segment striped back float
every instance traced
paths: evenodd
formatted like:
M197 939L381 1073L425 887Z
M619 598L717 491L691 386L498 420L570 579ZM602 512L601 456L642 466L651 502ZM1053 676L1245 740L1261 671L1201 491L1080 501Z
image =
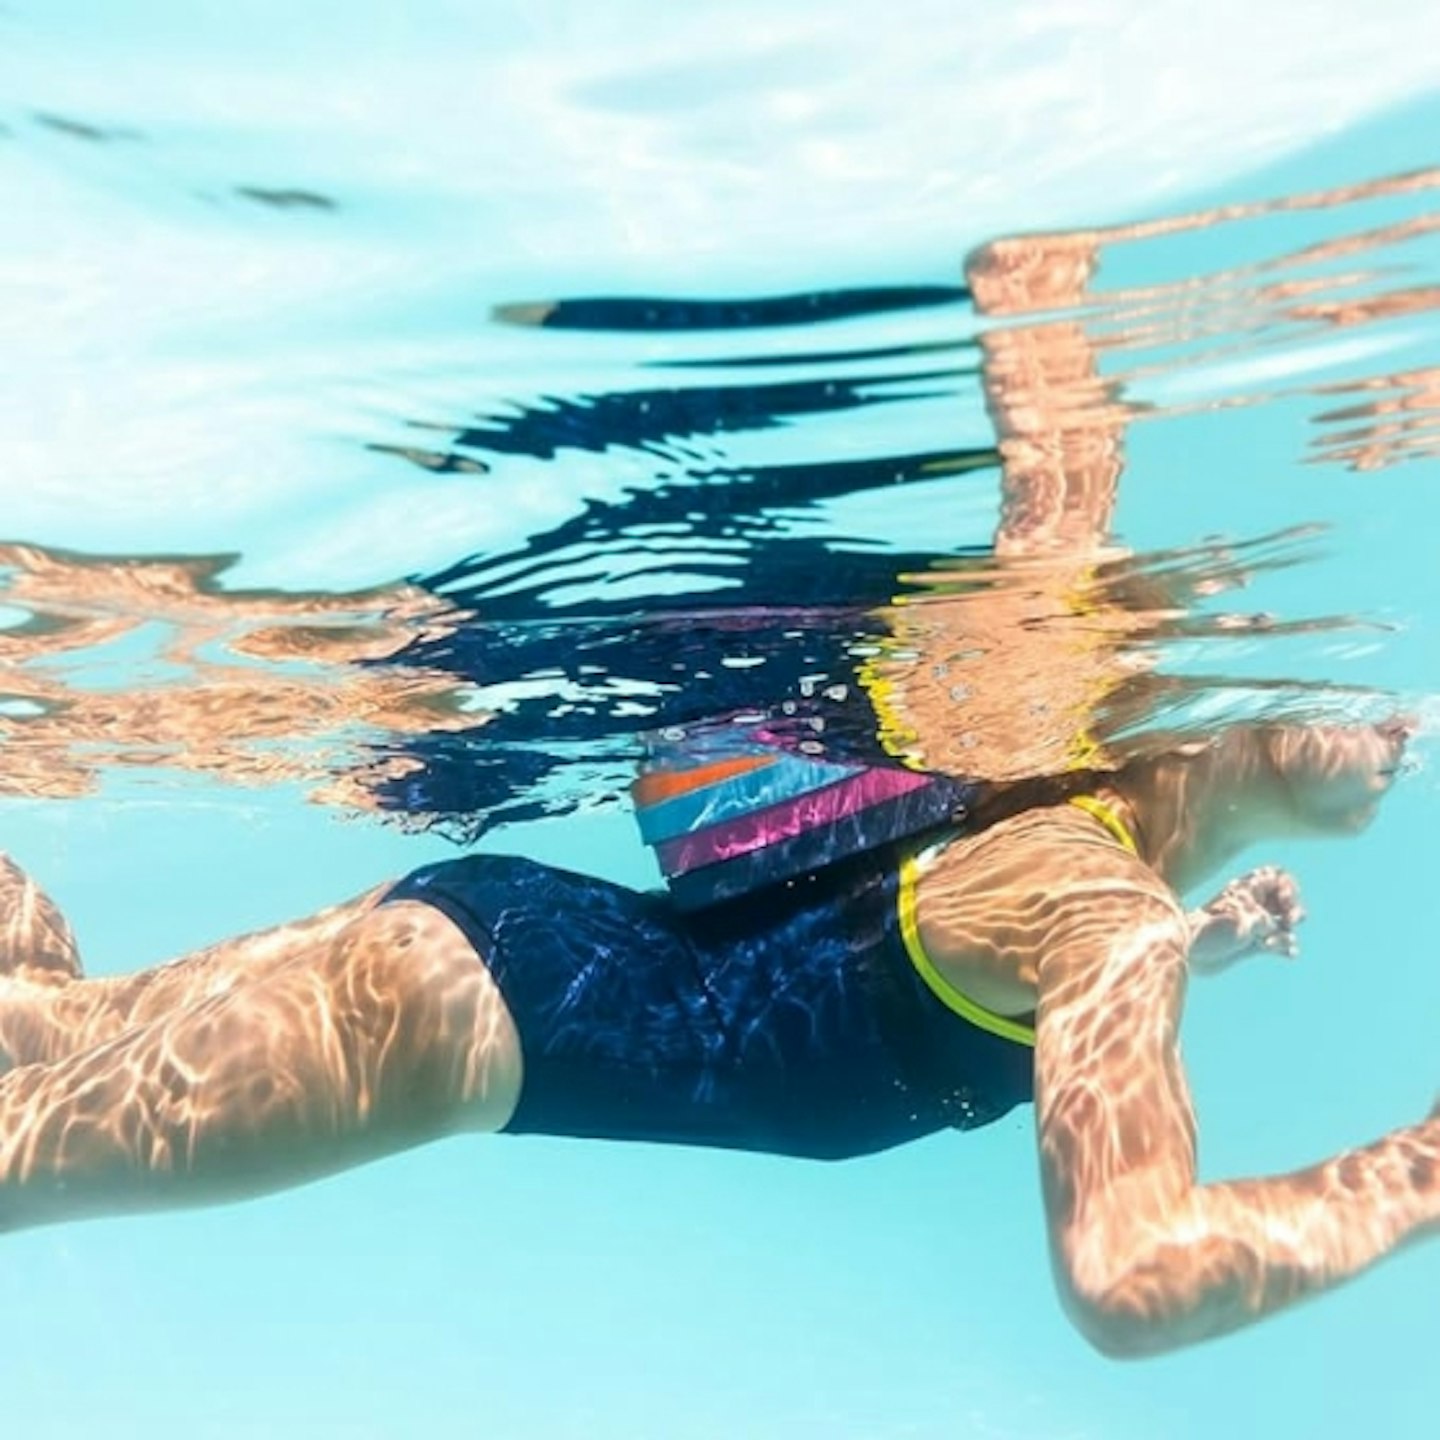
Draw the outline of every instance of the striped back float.
M981 789L976 783L892 765L859 764L806 755L739 725L699 732L663 731L646 737L650 754L631 791L642 837L654 850L674 902L685 911L704 908L925 830L964 820Z

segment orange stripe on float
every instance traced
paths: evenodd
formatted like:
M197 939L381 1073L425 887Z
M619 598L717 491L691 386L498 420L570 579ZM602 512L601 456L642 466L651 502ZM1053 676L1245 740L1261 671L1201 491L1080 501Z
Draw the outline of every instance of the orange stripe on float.
M643 774L634 782L633 793L637 801L643 805L653 804L676 797L735 776L773 765L777 757L768 755L738 757L677 771L658 770Z

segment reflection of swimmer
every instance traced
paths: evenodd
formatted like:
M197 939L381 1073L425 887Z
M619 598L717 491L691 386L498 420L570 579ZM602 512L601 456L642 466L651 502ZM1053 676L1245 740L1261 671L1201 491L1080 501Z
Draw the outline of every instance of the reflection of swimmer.
M758 705L791 704L835 752L863 758L875 742L875 679L909 757L994 778L1019 778L1084 761L1120 764L1143 743L1161 697L1172 717L1215 678L1162 676L1150 668L1156 641L1185 625L1192 594L1157 557L1120 558L1107 536L1127 425L1148 413L1128 398L1135 380L1194 364L1194 347L1137 358L1136 349L1212 336L1209 359L1319 327L1355 327L1435 306L1434 287L1393 288L1391 250L1433 231L1440 217L1421 215L1189 279L1094 291L1125 242L1287 210L1385 200L1425 201L1440 179L1431 171L1306 196L1097 231L996 241L973 258L965 287L805 296L721 306L590 301L546 312L551 325L730 328L914 305L974 303L1000 322L943 348L979 352L1004 467L998 554L957 559L940 525L930 548L890 546L793 521L805 507L930 503L910 487L994 464L994 447L932 449L697 469L697 458L737 431L948 390L929 341L867 351L726 355L721 378L697 385L695 360L645 370L674 382L606 395L556 397L451 433L447 448L404 452L434 469L481 470L498 456L623 448L690 457L506 550L461 559L418 584L344 597L221 590L216 560L120 560L0 546L7 592L35 617L23 631L0 628L0 735L9 757L0 790L72 796L92 788L109 767L166 765L246 783L310 779L317 797L461 837L619 792L638 729L690 723ZM1343 382L1364 394L1330 412L1314 457L1368 468L1434 452L1433 376ZM170 635L140 684L95 689L56 652L101 647L125 628L133 644ZM775 382L773 362L803 360L808 378ZM1313 273L1319 264L1353 260L1360 279ZM1201 403L1248 404L1267 397L1254 392ZM1214 587L1243 580L1235 566Z
M878 662L891 710L902 717L910 753L934 768L1013 780L1075 767L1119 765L1149 744L1132 729L1124 742L1113 738L1138 721L1151 722L1160 679L1148 673L1146 647L1188 603L1180 576L1151 577L1117 548L1110 533L1128 426L1148 413L1126 394L1143 369L1130 356L1156 344L1193 340L1222 315L1221 329L1249 330L1282 323L1351 329L1440 306L1440 287L1410 286L1337 299L1314 293L1318 285L1347 286L1302 273L1319 262L1359 257L1433 233L1440 217L1426 215L1204 277L1096 294L1093 281L1123 244L1287 212L1430 194L1440 187L1440 170L1428 170L1335 189L1096 230L1002 238L980 247L968 260L966 281L979 311L1000 321L979 334L986 397L1003 463L1001 515L991 573L931 571L897 607L878 609L899 660ZM1434 446L1434 429L1417 413L1390 421L1376 404L1378 421L1343 437L1370 464L1380 443L1392 458ZM1420 373L1390 381L1405 391L1389 408L1420 409L1433 389ZM1188 352L1157 365L1162 370L1195 363ZM1213 576L1221 587L1242 583L1240 570Z
M221 776L235 784L311 778L320 766L300 740L337 750L364 725L391 734L475 728L476 716L461 712L452 678L420 668L391 670L365 665L452 624L461 612L412 587L396 586L341 595L219 590L230 557L106 557L0 544L5 603L22 621L0 629L0 739L6 749L0 793L66 797L87 793L107 764L164 765ZM158 635L157 677L122 689L72 683L63 659Z
M1331 427L1313 441L1313 460L1343 464L1356 471L1373 471L1414 459L1440 457L1440 368L1433 367L1325 387L1325 393L1355 397L1349 402L1314 416L1316 424Z

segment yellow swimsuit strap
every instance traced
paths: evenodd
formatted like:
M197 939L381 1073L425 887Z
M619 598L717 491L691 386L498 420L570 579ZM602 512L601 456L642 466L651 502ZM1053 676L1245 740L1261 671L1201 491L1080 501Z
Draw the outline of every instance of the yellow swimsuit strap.
M943 974L927 954L920 939L916 911L916 888L921 866L918 857L909 856L901 864L898 897L898 914L901 936L907 955L925 984L948 1009L981 1029L1012 1042L1033 1046L1035 1042L1034 1025L988 1010L968 997ZM1138 847L1132 834L1113 806L1093 795L1071 797L1070 803L1093 817L1130 853L1138 856Z
M1126 850L1138 857L1139 853L1137 843L1113 806L1093 795L1079 795L1071 798L1069 803L1089 814L1105 827Z
M920 939L916 914L916 886L920 870L919 860L912 855L901 863L898 896L898 914L901 936L907 955L924 983L947 1008L970 1023L1000 1038L1032 1047L1035 1043L1034 1025L989 1010L969 998L941 973L924 949Z

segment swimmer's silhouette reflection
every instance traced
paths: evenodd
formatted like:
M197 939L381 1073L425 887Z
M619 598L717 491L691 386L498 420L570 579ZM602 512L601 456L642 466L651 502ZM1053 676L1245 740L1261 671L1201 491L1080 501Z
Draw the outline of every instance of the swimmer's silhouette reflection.
M434 671L368 668L365 659L388 655L452 613L450 608L416 588L388 587L345 595L221 589L234 557L112 557L0 544L1 598L12 622L0 629L0 793L69 798L92 790L108 768L169 766L247 785L299 779L313 783L332 766L343 768L360 732L430 734L474 722L456 710L452 677ZM103 658L110 649L123 656L123 684L105 683Z
M508 304L497 307L496 317L507 322L567 330L616 332L727 331L812 324L965 303L970 294L964 287L949 285L922 286L871 286L738 299L684 299L672 297L582 297L542 302Z
M876 758L881 740L934 767L1007 779L1120 761L1159 742L1142 734L1163 710L1168 735L1190 699L1225 685L1223 677L1166 678L1151 667L1157 641L1277 627L1269 618L1209 613L1208 599L1289 558L1282 544L1129 557L1108 542L1126 427L1145 414L1125 398L1128 370L1114 358L1134 351L1134 373L1154 371L1145 349L1202 333L1208 306L1266 343L1275 327L1358 326L1435 303L1429 288L1408 286L1345 299L1317 294L1322 281L1288 272L1409 242L1432 227L1424 216L1198 279L1113 293L1099 309L1090 288L1107 247L1208 225L1428 191L1433 173L1131 227L995 242L973 255L966 278L982 312L995 318L1055 310L1054 318L981 332L985 387L1003 458L1002 515L993 556L870 550L785 534L783 508L896 482L895 503L931 468L986 464L985 453L742 472L710 485L690 476L602 504L526 544L524 554L476 557L424 581L472 608L482 619L402 655L463 674L485 688L527 679L534 688L510 693L484 737L487 758L470 756L464 737L430 737L406 747L424 763L378 793L383 804L430 814L467 833L465 815L526 815L567 802L555 793L515 810L493 787L515 742L531 775L563 768L575 751L558 751L548 767L542 745L607 746L640 726L682 724L727 710L781 703L826 746L848 758ZM723 588L706 609L662 583L678 575ZM890 719L877 728L872 699L879 679ZM667 548L665 536L684 536L693 549ZM849 703L825 703L842 688Z
M1311 441L1310 463L1338 463L1357 471L1379 470L1410 460L1440 457L1440 367L1429 367L1327 387L1325 392L1346 402L1314 416L1314 422L1326 430Z
M794 533L793 516L825 501L871 494L903 496L907 487L996 465L995 451L886 456L862 461L767 466L631 491L616 501L588 501L581 513L509 552L477 556L420 580L422 587L458 602L473 619L415 640L390 661L453 674L476 686L488 721L473 735L412 736L390 757L401 776L374 788L375 801L408 817L429 816L464 836L483 825L569 807L577 797L578 761L600 767L585 778L613 792L624 787L638 732L774 703L791 705L827 726L824 740L833 752L868 759L876 749L873 716L865 706L821 698L852 678L861 656L884 643L887 627L877 608L908 587L899 573L927 570L944 551L892 551L833 536ZM568 774L564 789L539 795L543 778Z
M326 796L470 836L491 823L558 809L624 788L640 730L758 707L778 708L833 753L871 759L888 744L923 762L1002 776L1120 762L1159 720L1167 731L1219 677L1167 677L1153 667L1158 644L1178 635L1206 638L1273 621L1214 612L1213 596L1292 556L1288 541L1127 556L1107 540L1127 427L1150 414L1127 394L1133 377L1183 369L1194 350L1152 358L1152 347L1188 339L1220 353L1283 341L1287 330L1358 328L1434 308L1434 287L1389 278L1390 246L1412 246L1435 228L1428 214L1328 240L1208 276L1095 293L1095 277L1123 243L1269 213L1259 205L1102 231L995 242L972 258L968 287L931 298L945 304L970 292L988 324L977 344L999 448L915 451L824 461L666 468L653 482L586 503L575 515L508 552L471 556L408 585L357 596L270 596L223 589L224 560L82 557L20 546L7 549L8 593L32 618L0 632L8 789L76 794L109 765L180 765L247 782L330 775ZM754 388L683 383L623 394L555 430L541 411L501 428L456 425L455 447L433 455L460 472L515 453L662 447L853 404L930 385L940 372L850 371L858 350L819 355L806 335L815 381ZM1423 369L1320 386L1331 445L1315 457L1372 465L1425 453L1431 374ZM826 505L854 500L933 516L934 545L900 547L845 533ZM152 622L162 672L123 689L93 685L84 672L98 646ZM1002 456L1002 518L994 553L961 553L946 505L987 488ZM1278 202L1279 210L1426 197L1434 172ZM758 302L714 323L771 324L790 314ZM715 318L681 308L665 323L674 328ZM886 695L887 730L876 736L876 682ZM1343 276L1312 273L1341 259L1353 263ZM888 346L892 359L935 344Z
M702 438L773 428L797 417L831 414L951 392L956 375L974 374L972 369L926 371L898 376L880 371L868 376L839 376L783 382L655 387L607 393L549 397L529 404L513 416L499 415L458 432L447 449L383 446L372 448L414 459L431 470L458 470L484 452L549 460L567 450L597 453L619 446L664 456L690 458Z

